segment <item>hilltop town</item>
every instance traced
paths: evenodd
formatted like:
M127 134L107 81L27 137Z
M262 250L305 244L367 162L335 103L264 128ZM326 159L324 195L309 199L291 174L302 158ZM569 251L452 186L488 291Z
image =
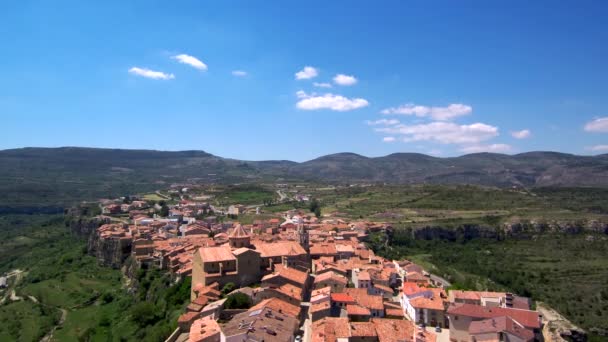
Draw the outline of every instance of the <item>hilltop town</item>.
M89 238L89 248L102 264L118 268L128 260L134 260L136 268L164 270L176 282L191 278L190 303L178 320L177 328L167 341L278 341L376 341L383 342L412 341L421 342L444 341L542 341L545 323L542 314L534 310L531 299L509 292L467 291L452 289L448 281L426 271L423 267L407 260L389 260L375 254L367 243L371 234L390 234L393 228L390 223L321 215L312 206L267 214L258 207L234 203L221 208L213 205L203 196L178 196L172 204L162 201L153 204L135 196L127 199L105 200L100 203L101 213L97 218L102 223ZM300 193L292 196L297 202L313 203L311 197ZM250 223L238 222L242 216L253 217ZM281 201L288 196L279 191Z

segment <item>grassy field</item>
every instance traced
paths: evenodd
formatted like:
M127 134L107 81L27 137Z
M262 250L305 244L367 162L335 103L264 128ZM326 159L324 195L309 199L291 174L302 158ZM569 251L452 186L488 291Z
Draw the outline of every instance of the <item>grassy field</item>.
M241 185L237 186L229 186L220 188L216 190L214 201L221 206L225 206L233 204L252 205L261 205L268 201L276 200L277 194L273 191L263 187L255 185Z
M352 219L367 218L374 220L405 224L411 226L436 223L443 224L450 221L457 223L490 224L515 220L575 220L583 218L599 219L608 218L608 190L600 189L566 189L548 188L536 189L529 191L460 185L446 186L430 185L388 186L344 187L326 190L311 187L307 190L323 204L322 214L332 214Z

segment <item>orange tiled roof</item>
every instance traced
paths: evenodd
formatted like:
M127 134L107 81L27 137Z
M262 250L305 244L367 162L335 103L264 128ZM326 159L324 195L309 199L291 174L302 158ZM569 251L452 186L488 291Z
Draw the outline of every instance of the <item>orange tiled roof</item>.
M219 247L203 247L199 248L198 252L200 255L203 262L218 262L223 261L236 260L236 259L232 252L230 248L226 246L221 246Z

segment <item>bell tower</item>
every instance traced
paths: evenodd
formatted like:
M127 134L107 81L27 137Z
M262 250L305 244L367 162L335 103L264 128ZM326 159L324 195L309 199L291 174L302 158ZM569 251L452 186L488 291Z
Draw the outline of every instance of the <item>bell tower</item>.
M298 241L301 246L308 252L309 250L309 235L308 231L304 226L304 225L300 223L297 227L297 231Z

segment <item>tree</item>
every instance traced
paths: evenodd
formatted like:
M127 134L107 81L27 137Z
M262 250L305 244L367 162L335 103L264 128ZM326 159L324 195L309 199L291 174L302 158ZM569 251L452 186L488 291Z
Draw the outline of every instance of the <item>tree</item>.
M224 304L226 309L246 309L250 307L251 307L251 303L250 299L246 294L242 293L238 292L240 293L235 293L228 296L225 303Z
M221 291L223 294L227 294L235 290L236 289L236 285L232 282L227 282L229 283L225 284Z
M169 214L169 210L168 206L164 205L161 208L160 212L159 213L161 217L167 217Z
M318 218L322 217L321 216L321 211L320 207L316 207L314 211L315 216Z
M316 210L320 208L320 205L317 199L312 199L309 206L310 212L312 212L316 213Z
M141 327L151 324L157 320L156 311L154 304L147 302L140 302L133 306L131 313L132 320L136 323Z

